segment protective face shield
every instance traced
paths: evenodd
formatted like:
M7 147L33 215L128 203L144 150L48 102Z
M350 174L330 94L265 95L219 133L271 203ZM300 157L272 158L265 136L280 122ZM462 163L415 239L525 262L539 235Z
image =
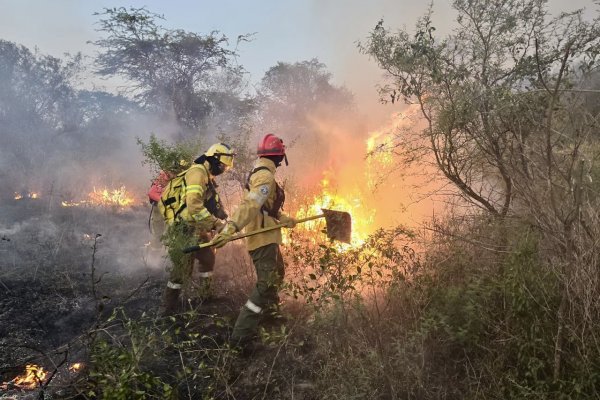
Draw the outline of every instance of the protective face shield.
M281 165L281 164L285 159L286 166L288 165L287 156L285 155L279 155L275 156L265 156L270 159L274 162L276 167L282 166Z
M211 175L216 176L220 175L230 168L230 167L225 164L214 157L207 157L207 160L209 164L209 171Z
M217 176L221 174L227 170L233 167L233 159L235 155L231 147L225 144L221 143L216 143L209 147L209 149L203 154L206 156L206 160L209 162L210 172L213 176Z

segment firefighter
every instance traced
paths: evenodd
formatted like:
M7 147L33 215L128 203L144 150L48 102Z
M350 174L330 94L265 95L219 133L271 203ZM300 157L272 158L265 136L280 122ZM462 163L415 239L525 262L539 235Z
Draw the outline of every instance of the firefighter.
M290 229L297 223L294 219L282 213L282 208L285 198L284 192L275 179L276 168L285 160L287 166L287 159L283 142L280 138L272 134L268 134L260 140L257 151L258 158L248 178L244 198L222 230L213 240L217 247L221 247L237 232L245 228L248 232L285 222ZM247 301L240 311L232 333L232 341L244 349L256 336L261 317L277 311L278 301L278 290L284 278L284 264L279 246L282 242L281 230L277 229L248 237L246 244L257 274L257 282Z
M199 272L198 293L202 299L212 296L212 278L215 259L215 250L211 248L200 249L190 255L182 253L185 247L210 240L213 233L225 224L218 219L227 219L215 189L214 177L220 175L233 166L234 153L227 144L218 143L209 147L207 151L195 160L192 166L172 179L168 188L164 191L159 204L163 217L167 223L168 229L165 239L172 265L167 285L163 296L162 315L173 315L178 307L182 285L191 275L196 262Z

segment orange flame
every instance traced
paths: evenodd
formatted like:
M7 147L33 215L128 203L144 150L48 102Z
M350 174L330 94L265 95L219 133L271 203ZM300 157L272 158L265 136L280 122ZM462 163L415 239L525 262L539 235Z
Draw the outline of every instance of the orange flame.
M381 227L389 227L398 223L402 201L407 194L401 189L399 179L383 180L399 167L394 152L395 145L393 133L404 122L400 116L395 116L389 125L379 130L370 132L367 138L340 134L333 128L324 124L320 127L325 131L334 132L343 142L334 147L342 146L343 151L337 151L332 158L331 166L321 177L316 194L296 208L295 219L303 218L321 213L322 208L348 212L352 218L352 228L351 247L357 247L364 243L368 236ZM298 225L299 231L316 231L324 226L324 220L315 220Z
M21 193L14 192L14 198L15 200L19 200L24 198L37 199L39 198L39 193L35 192L26 192L28 193L24 195Z
M83 369L84 365L83 363L72 363L68 368L71 373L75 373L80 371Z
M65 207L90 206L117 206L123 208L135 205L137 202L134 196L128 192L124 185L116 189L107 189L109 188L99 189L93 188L93 191L88 194L88 199L79 201L62 201L62 206Z
M29 364L25 366L26 370L22 375L16 377L9 382L5 383L0 387L5 390L10 386L16 387L22 389L34 389L42 384L46 378L47 372L41 367L33 364Z
M129 194L124 186L119 187L121 188L115 189L105 189L98 190L94 187L93 191L89 194L92 204L99 205L117 205L123 207L132 205L135 201L132 195Z
M374 215L374 211L365 206L363 198L358 190L352 190L341 192L331 185L329 178L325 178L321 181L320 192L314 196L310 204L300 206L294 217L298 219L320 214L322 209L328 209L348 212L352 217L352 229L351 246L358 246L362 244L373 229ZM320 230L324 224L323 220L314 220L298 225L299 230L310 231L314 232Z

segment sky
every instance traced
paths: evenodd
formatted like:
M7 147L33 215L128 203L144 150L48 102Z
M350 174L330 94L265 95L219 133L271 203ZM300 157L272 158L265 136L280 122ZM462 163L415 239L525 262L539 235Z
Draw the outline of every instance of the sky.
M316 119L320 134L328 140L331 165L328 170L334 171L341 187L353 190L360 180L355 169L338 167L357 164L357 160L364 160L365 140L367 136L395 128L398 122L393 115L402 110L403 104L380 105L376 85L384 82L382 73L374 62L357 50L357 42L365 39L381 18L388 28L413 30L416 20L426 12L430 1L386 0L215 0L209 2L204 0L129 0L125 1L91 0L0 0L0 38L32 48L38 48L41 53L61 57L66 53L80 52L91 61L98 50L91 42L103 37L97 30L100 17L93 14L109 7L144 7L151 12L164 15L165 20L161 23L167 28L207 34L216 29L230 38L232 48L238 35L253 34L253 41L241 43L238 49L240 63L249 71L251 82L258 83L267 70L281 61L291 63L317 58L328 67L336 84L345 86L355 94L358 111L355 127L344 130L344 123L349 124L351 118L328 125ZM433 21L439 35L449 34L454 18L449 0L435 0ZM141 132L161 132L167 129L155 127L156 121L148 120L147 129L136 124L131 127L131 139L120 153L125 161L115 166L141 164L129 155L138 152L133 137ZM549 10L554 13L585 7L594 15L599 6L591 0L549 0ZM391 179L390 192L380 196L394 200L389 212L404 213L398 205L399 193L411 192ZM111 90L110 83L88 74L99 89ZM309 144L297 147L296 165L307 165L299 155L313 156L302 150ZM352 138L356 143L350 145L348 131L359 130L363 136ZM320 172L321 164L312 163L311 167ZM423 215L432 208L427 205L422 205ZM384 219L392 221L390 214L381 213ZM352 198L353 191L347 193L340 191L347 198ZM411 203L407 200L402 198L402 203Z
M251 82L257 83L268 69L279 61L294 62L318 58L332 72L335 84L345 86L354 92L359 104L375 105L379 102L375 86L382 81L382 75L373 61L358 52L357 41L364 40L378 21L384 19L386 26L411 29L416 21L427 9L429 1L389 0L227 0L169 0L90 1L78 0L0 0L0 38L21 44L30 48L37 47L41 53L58 56L79 51L88 56L94 56L98 48L89 42L96 40L102 35L97 30L99 17L93 14L107 7L145 7L150 11L165 16L164 26L205 34L217 29L229 38L233 47L239 34L254 34L254 41L238 46L239 62L249 71ZM436 0L434 4L434 21L439 32L448 29L449 23L453 19L449 0ZM568 10L585 7L591 10L597 9L592 0L550 0L549 5L551 11Z

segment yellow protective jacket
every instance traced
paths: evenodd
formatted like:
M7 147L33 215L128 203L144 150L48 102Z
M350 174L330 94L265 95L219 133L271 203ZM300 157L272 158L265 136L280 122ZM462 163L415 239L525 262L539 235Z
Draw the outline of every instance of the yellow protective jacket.
M209 182L212 178L209 173L207 165L203 164L195 164L186 171L185 176L185 193L181 193L185 198L186 208L180 213L180 219L190 223L200 229L208 231L213 227L216 219L208 210L205 206L205 201L212 195L208 189Z
M259 158L254 165L254 169L262 167L268 168L257 171L250 176L248 188L245 192L244 198L231 217L228 221L234 224L238 231L244 228L245 232L249 232L275 225L279 223L278 219L273 218L266 213L261 211L262 206L272 207L276 197L276 188L275 175L276 167L273 161L266 158ZM263 246L274 243L281 244L282 240L281 229L274 230L247 237L246 242L248 250L251 251ZM278 218L282 217L280 212Z

